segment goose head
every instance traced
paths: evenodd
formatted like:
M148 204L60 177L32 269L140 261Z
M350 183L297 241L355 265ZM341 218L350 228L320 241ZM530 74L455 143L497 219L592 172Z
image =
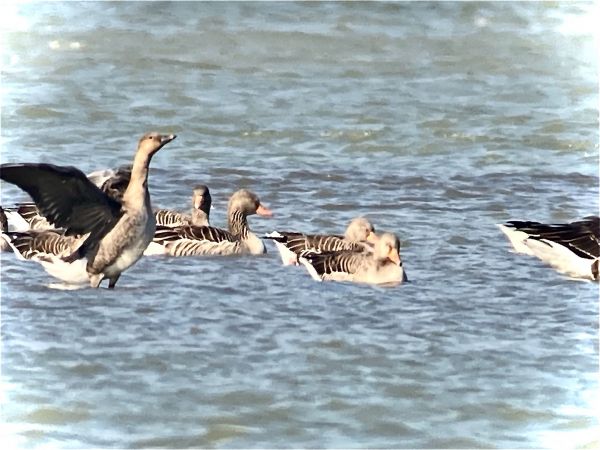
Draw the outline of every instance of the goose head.
M385 233L380 236L375 244L374 249L374 255L376 259L383 260L390 260L395 264L400 266L402 265L400 257L400 241L394 234L390 233Z
M233 211L240 211L245 216L256 214L265 217L271 217L273 214L271 210L261 204L260 200L257 195L252 192L245 189L242 189L235 192L230 199L228 207L229 216Z
M196 185L193 190L192 200L194 209L204 211L207 215L209 212L211 207L212 199L208 187L204 185Z
M150 132L143 135L139 141L137 152L144 154L150 157L153 155L165 145L175 139L177 135L162 135L156 132Z
M373 226L365 217L359 217L352 220L348 226L345 233L345 237L348 241L357 242L362 242L366 241L371 243L375 243L378 239Z

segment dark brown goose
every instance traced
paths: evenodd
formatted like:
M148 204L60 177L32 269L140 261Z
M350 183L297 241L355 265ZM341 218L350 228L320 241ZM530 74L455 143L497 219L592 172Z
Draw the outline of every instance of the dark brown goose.
M158 226L156 231L155 238L148 248L145 254L152 255L188 256L211 255L257 254L262 254L266 252L264 244L260 238L250 231L246 216L256 214L266 217L272 216L272 212L262 204L257 196L248 190L243 189L234 193L230 199L228 207L228 230L207 226L202 227L192 226L172 227Z
M66 263L86 258L86 272L91 286L97 289L104 278L109 279L109 288L113 288L122 273L140 258L155 232L155 220L152 212L149 193L147 187L148 168L153 155L176 136L172 135L166 136L153 132L145 135L140 139L133 163L131 177L120 203L96 187L79 169L48 164L4 164L0 166L0 178L18 186L30 195L43 215L50 223L59 228L64 228L67 236L80 235L86 238L72 254L62 258Z
M282 261L284 265L294 265L298 264L298 257L301 252L308 250L326 252L347 250L358 251L367 249L378 240L373 226L365 217L358 217L351 221L346 230L344 236L315 234L311 235L298 232L280 232L276 231L264 236L266 238L274 241L279 251Z
M600 218L596 216L589 216L581 220L563 224L547 224L530 221L512 221L498 225L501 230L508 238L515 252L537 257L554 268L558 271L571 277L597 281L600 280L599 264L600 256Z
M348 251L317 253L308 251L301 254L299 260L307 269L311 276L318 281L328 280L375 284L397 284L407 280L400 257L400 241L393 233L383 233L374 245L373 252L355 251Z
M205 226L209 226L209 217L212 200L208 187L204 185L199 185L193 188L192 197L192 206L191 215L189 215L166 209L159 209L155 211L155 216L157 224L171 227L175 227L189 225L200 227Z

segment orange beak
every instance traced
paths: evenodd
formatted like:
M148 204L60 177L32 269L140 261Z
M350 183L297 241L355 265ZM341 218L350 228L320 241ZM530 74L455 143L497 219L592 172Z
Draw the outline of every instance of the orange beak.
M273 215L272 211L261 204L260 204L257 209L256 212L259 216L266 217L272 217Z
M388 258L397 265L400 265L400 257L399 253L395 248L391 248L388 254Z
M379 238L378 237L373 231L369 231L369 232L367 236L366 241L373 244L377 242Z

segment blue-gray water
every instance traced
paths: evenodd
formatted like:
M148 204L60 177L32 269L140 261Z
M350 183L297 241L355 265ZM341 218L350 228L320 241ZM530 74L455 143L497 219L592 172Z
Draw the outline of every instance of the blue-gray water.
M187 210L193 184L206 183L214 195L213 223L224 226L227 197L240 186L255 190L276 215L269 220L252 216L251 225L259 234L277 229L340 233L352 217L366 214L379 230L391 230L401 237L403 261L411 282L393 289L313 282L304 270L281 266L274 245L264 257L144 259L123 275L116 289L65 291L48 288L52 281L40 266L2 254L2 442L21 447L433 447L587 448L598 447L598 284L568 280L536 260L513 254L495 224L513 218L558 222L598 212L598 115L597 8L591 3L140 3L40 3L2 6L2 162L43 161L76 166L86 172L129 162L139 136L151 129L179 135L153 159L150 184L154 205ZM13 186L2 184L2 205L28 198Z

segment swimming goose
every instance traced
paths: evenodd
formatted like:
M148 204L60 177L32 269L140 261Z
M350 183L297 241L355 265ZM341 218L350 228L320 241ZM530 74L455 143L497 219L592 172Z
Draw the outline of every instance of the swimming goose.
M192 200L192 214L190 216L166 209L156 209L155 214L156 224L173 227L186 225L205 226L209 226L209 219L210 209L212 201L208 187L204 185L198 185L193 189ZM102 170L90 173L88 178L110 196L116 200L120 200L128 184L131 174L131 166L122 166L115 170L111 169Z
M155 216L157 224L172 227L191 225L200 227L209 225L209 217L212 200L208 187L204 185L199 185L193 188L192 199L192 210L191 215L188 215L165 209L159 209L155 211Z
M363 250L371 244L375 243L377 239L373 225L365 217L358 217L351 221L346 230L344 236L334 235L309 235L297 232L278 232L276 231L264 236L266 239L270 239L274 241L279 252L284 265L298 265L298 256L302 251L309 250L320 251Z
M54 230L46 230L40 231L30 230L25 232L2 232L0 242L9 246L20 260L31 260L40 263L49 274L70 284L81 284L88 281L85 258L70 262L64 260L78 249L88 236L77 237L64 235Z
M301 253L299 260L307 269L311 276L318 281L326 280L341 281L349 281L361 283L382 284L400 283L407 280L400 257L400 240L392 233L383 233L374 245L372 252L346 250L337 252L326 252L322 253L306 251Z
M231 196L228 207L228 230L207 226L199 227L191 225L176 227L157 226L154 240L147 250L145 254L150 255L160 254L174 256L221 255L246 254L260 254L267 253L264 244L260 238L250 231L247 221L247 216L255 214L265 217L272 217L272 212L262 204L257 196L248 190L243 189L237 191Z
M515 252L537 257L547 263L558 271L572 277L599 281L600 277L599 265L600 251L600 218L596 216L589 216L581 220L564 224L546 224L529 221L510 221L504 224L497 225L508 238Z
M165 145L175 139L175 135L164 136L154 132L146 134L140 139L133 163L131 177L121 202L115 200L99 189L77 168L46 164L0 164L0 178L16 185L27 192L33 199L42 214L55 226L66 229L65 235L86 235L85 239L77 249L62 259L66 262L72 262L86 257L86 270L91 287L97 288L105 277L109 280L109 288L114 288L122 272L135 263L141 256L154 235L155 221L151 208L150 197L147 187L148 166L153 155Z

